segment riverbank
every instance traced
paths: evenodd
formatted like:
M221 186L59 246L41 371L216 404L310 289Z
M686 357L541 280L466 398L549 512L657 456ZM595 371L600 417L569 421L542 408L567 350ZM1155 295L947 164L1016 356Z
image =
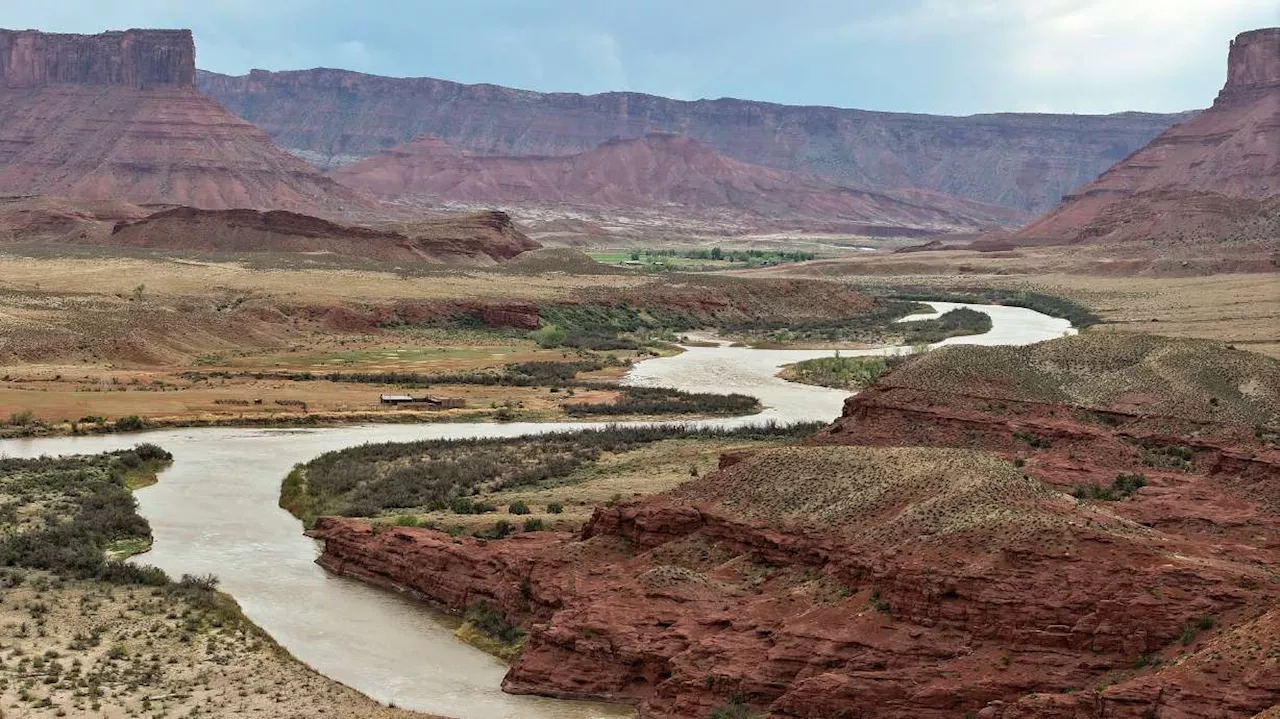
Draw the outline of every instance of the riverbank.
M155 484L155 475L173 459L156 445L141 445L131 450L77 457L0 460L0 492L13 508L0 519L0 552L6 566L0 573L4 602L0 603L0 636L4 653L0 668L0 704L24 717L175 715L230 717L254 712L279 716L313 716L322 711L341 717L377 717L381 719L425 719L423 715L387 708L303 666L244 616L234 599L217 591L216 578L187 576L173 582L160 570L120 561L151 547L151 529L137 513L131 490Z

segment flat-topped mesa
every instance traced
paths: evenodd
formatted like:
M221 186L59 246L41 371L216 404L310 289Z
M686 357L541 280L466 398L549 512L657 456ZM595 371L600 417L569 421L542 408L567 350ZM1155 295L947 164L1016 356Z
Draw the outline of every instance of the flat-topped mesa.
M139 88L158 86L195 87L195 49L191 30L134 29L90 35L47 33L34 30L0 30L0 74L5 88L32 88L58 84L117 85Z
M1239 34L1231 44L1229 53L1227 81L1214 104L1219 105L1250 99L1269 90L1280 88L1280 27L1259 29Z

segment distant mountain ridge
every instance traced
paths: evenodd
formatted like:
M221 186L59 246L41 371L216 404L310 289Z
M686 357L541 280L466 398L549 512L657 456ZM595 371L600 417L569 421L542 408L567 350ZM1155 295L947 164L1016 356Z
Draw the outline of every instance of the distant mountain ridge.
M233 112L262 128L278 145L324 169L350 164L424 135L437 136L465 151L482 155L559 156L584 153L614 138L636 139L653 132L677 133L693 139L729 157L756 165L820 176L842 185L874 190L914 189L935 192L1025 211L1044 211L1176 122L1193 115L1128 113L1102 116L1034 114L997 114L956 117L784 105L733 99L683 101L624 91L594 95L534 92L491 85L468 85L430 78L391 78L333 69L278 72L255 70L241 77L197 71L197 87Z
M754 165L723 156L695 140L673 134L657 133L636 139L614 139L583 153L566 156L524 157L469 155L438 138L423 137L330 173L334 179L353 188L392 199L425 198L463 203L514 206L609 208L619 210L644 209L689 217L733 213L758 226L793 230L816 226L845 227L844 231L880 234L902 229L924 233L971 231L1018 224L1024 218L1013 210L940 195L900 197L843 187L813 176Z

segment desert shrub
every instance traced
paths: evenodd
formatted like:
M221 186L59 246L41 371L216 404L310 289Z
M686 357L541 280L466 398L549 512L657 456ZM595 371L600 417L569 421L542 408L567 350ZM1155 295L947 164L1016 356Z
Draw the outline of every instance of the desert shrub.
M872 357L842 357L838 352L835 356L802 361L791 366L791 378L804 383L841 389L857 390L869 385L888 369L905 361L908 356Z
M89 456L0 460L0 491L38 496L44 500L39 523L19 525L17 513L3 513L4 526L0 530L0 565L44 570L76 578L96 578L111 582L161 585L168 579L159 569L135 566L105 559L107 547L116 541L150 539L150 526L136 511L136 501L124 482L124 469L147 463L167 462L168 453L158 447L141 445L134 449Z
M508 508L508 513L515 515L526 515L532 512L526 503L522 501L518 501L510 504Z
M11 414L9 418L9 424L15 426L26 426L31 425L34 421L34 413L30 410L23 410Z
M729 704L720 707L714 710L708 715L708 719L760 719L761 715L754 712L741 698L735 696Z
M502 611L485 600L478 600L467 608L464 614L464 619L477 629L492 637L508 643L518 642L523 636L523 632L508 620Z
M566 413L575 416L598 415L708 414L713 415L731 415L751 413L760 409L760 403L753 397L740 394L728 394L692 393L666 388L634 387L623 387L618 401L611 403L573 403L562 405Z
M523 524L523 530L527 532L543 531L544 527L544 521L540 518L527 518Z
M1051 440L1047 438L1042 438L1036 435L1030 433L1014 432L1013 437L1023 441L1033 448L1050 448L1052 444Z
M1148 483L1144 474L1118 474L1110 485L1078 485L1072 489L1072 496L1080 500L1119 501L1131 496Z
M546 509L547 513L554 514L561 514L563 511L563 505L558 502L552 502L547 505Z
M115 423L115 428L120 431L139 431L145 427L144 421L139 417L135 415L130 415L119 418Z
M540 347L547 348L552 348L560 346L565 343L568 336L565 330L557 325L553 324L548 324L533 333L533 338Z

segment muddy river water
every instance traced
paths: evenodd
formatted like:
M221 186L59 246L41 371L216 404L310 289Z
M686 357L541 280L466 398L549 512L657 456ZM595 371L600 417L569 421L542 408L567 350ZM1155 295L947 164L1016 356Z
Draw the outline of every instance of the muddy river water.
M276 506L280 482L292 466L330 450L371 442L520 435L589 427L583 423L477 423L425 425L380 425L298 430L195 428L120 435L0 440L0 456L31 456L97 452L129 447L141 441L155 442L173 453L175 460L156 485L137 491L141 513L152 523L154 549L138 559L174 574L215 574L249 617L298 658L323 674L355 688L380 701L460 719L586 719L633 715L630 709L503 694L499 688L506 667L496 659L455 639L449 619L400 595L329 574L314 563L320 548L303 534L300 522ZM832 354L830 350L757 350L729 347L695 347L678 356L647 361L636 366L625 380L632 384L711 392L740 392L758 397L767 409L757 415L706 422L726 426L766 421L832 420L839 414L846 392L790 383L774 377L781 365ZM993 318L993 329L987 334L948 340L944 344L1027 344L1072 333L1068 322L1021 308L972 305ZM843 351L844 355L892 353L896 350ZM929 303L942 312L960 305Z

